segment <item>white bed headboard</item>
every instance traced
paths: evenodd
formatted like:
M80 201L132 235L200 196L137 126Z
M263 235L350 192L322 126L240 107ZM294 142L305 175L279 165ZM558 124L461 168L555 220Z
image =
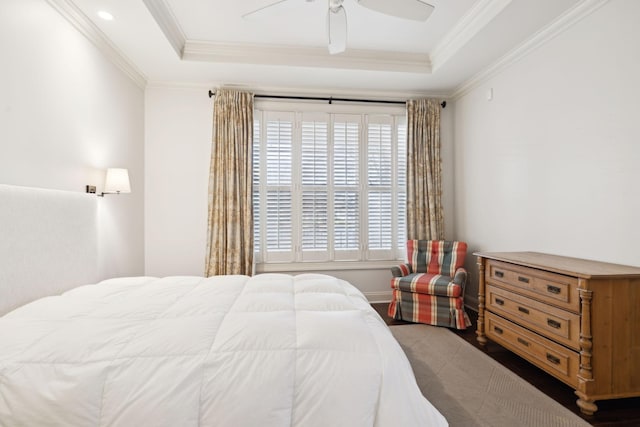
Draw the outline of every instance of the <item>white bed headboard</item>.
M59 294L67 290L84 284L93 283L97 280L98 272L97 219L97 196L83 193L12 186L0 184L0 316L18 307L41 297Z

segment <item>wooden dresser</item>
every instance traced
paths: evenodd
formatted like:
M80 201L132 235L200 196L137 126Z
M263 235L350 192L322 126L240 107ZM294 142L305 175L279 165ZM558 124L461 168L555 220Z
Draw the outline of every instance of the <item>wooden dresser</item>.
M505 252L501 253L477 253L479 270L479 312L477 334L479 343L483 345L490 339L519 355L575 389L577 404L583 413L590 415L598 410L594 401L635 396L640 396L640 268L532 252Z

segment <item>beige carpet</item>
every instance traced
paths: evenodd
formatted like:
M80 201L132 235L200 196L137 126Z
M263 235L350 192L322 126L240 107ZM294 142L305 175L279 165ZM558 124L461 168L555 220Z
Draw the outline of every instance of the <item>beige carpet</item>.
M486 355L447 329L424 325L401 325L390 327L392 332L403 348L411 363L419 386L425 396L447 419L451 427L472 426L503 427L525 426L538 427L557 427L590 426L586 422Z

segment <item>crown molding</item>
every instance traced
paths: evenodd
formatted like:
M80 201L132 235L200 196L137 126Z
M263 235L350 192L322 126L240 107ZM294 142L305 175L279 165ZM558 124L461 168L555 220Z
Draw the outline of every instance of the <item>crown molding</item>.
M130 78L139 88L144 89L147 81L146 77L108 38L78 7L69 0L46 0L49 5L59 13L102 52L106 57Z
M165 0L142 0L154 19L179 57L182 58L183 50L186 43L186 37L182 29L179 24L177 19L170 7Z
M565 31L610 1L608 0L583 0L567 11L551 23L536 33L527 40L506 54L493 64L477 74L456 88L451 95L452 99L456 100L464 96L491 78L502 72L552 39Z
M443 38L435 47L430 57L432 67L434 71L441 67L482 30L500 13L513 1L511 0L478 0L472 7Z
M330 55L325 48L315 48L288 46L225 43L187 40L183 52L183 60L189 60L213 62L295 66L380 71L409 72L431 74L431 65L428 55L395 52L351 49L337 55Z

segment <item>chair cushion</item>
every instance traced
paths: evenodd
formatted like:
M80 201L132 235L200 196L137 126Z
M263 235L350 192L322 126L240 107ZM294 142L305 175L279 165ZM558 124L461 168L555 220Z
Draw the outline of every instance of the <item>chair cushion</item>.
M419 273L440 274L447 276L453 277L458 268L463 267L467 250L467 244L464 242L451 241L411 240L407 240L407 249L408 263L411 264L413 272Z
M419 273L415 273L402 277L396 277L392 279L391 287L402 291L422 294L442 296L453 297L459 297L462 292L462 287L458 284L452 282L452 277L439 274Z

